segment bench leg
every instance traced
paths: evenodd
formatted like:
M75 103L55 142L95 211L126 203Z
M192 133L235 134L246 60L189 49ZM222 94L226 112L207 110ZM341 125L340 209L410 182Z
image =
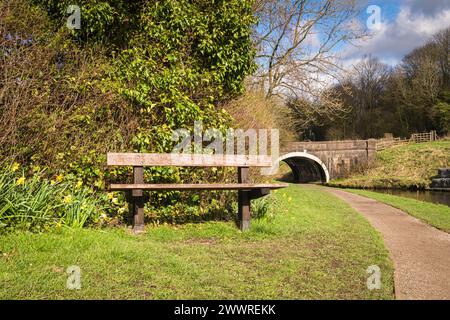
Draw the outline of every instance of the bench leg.
M134 215L133 222L133 231L136 233L141 233L145 231L144 216L144 210L145 200L143 190L132 190L133 202L133 207L134 207L133 211ZM142 166L137 167L133 167L133 175L135 184L140 184L144 182L144 171Z
M251 213L250 208L250 200L251 200L249 191L239 191L238 196L238 202L239 210L238 214L239 226L241 231L246 231L249 229L250 225L250 217Z
M133 198L134 201L133 205L134 209L133 226L133 231L136 233L141 233L145 231L144 216L144 209L145 201L144 197L137 197Z
M126 221L127 225L133 225L134 215L134 203L131 189L130 191L125 192L126 201L128 204L129 213L127 217L126 216Z
M244 191L240 190L242 191L238 191L238 204L239 208L238 215L238 220L239 226L241 231L247 231L250 227L250 206L251 196L250 191ZM249 179L249 167L238 167L238 183L247 183Z

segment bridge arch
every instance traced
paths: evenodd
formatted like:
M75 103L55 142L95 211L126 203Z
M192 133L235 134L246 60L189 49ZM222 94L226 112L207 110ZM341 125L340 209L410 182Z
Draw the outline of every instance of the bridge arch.
M330 175L328 170L324 163L317 157L311 154L304 152L293 152L285 154L278 159L278 164L282 161L286 163L291 169L293 173L296 182L314 182L319 180L323 183L328 183L330 180Z

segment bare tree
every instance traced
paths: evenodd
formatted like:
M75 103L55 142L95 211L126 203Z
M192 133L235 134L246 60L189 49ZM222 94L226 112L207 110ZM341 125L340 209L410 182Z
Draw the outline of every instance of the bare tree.
M259 19L259 24L255 27L254 39L257 50L257 60L259 67L254 83L265 89L267 97L278 96L299 96L303 93L310 95L317 92L317 88L322 88L321 83L324 79L324 75L331 75L338 67L336 49L340 44L358 39L365 35L361 26L356 22L360 9L355 0L260 0L255 3L254 9Z
M344 93L348 93L348 88L345 86L339 86L339 88L335 87L323 91L319 97L312 99L306 99L298 98L289 100L287 106L290 112L289 117L290 123L297 133L297 134L301 135L313 127L320 127L328 123L338 121L344 119L350 111L349 107L343 103L343 97Z
M443 84L444 88L450 88L450 28L446 28L435 35L434 39L434 43L436 44L438 55L438 59L443 79Z

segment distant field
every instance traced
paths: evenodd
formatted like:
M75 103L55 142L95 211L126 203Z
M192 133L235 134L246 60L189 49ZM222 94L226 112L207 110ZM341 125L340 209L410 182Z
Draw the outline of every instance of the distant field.
M162 226L149 229L147 234L140 236L131 235L125 229L102 229L61 230L43 234L20 233L0 236L0 299L393 299L393 267L381 237L364 218L344 202L322 190L292 186L276 193L277 206L272 219L254 220L250 232L242 233L231 223L220 222L177 226ZM366 269L372 265L378 265L382 271L382 290L368 291L366 284L368 276ZM81 268L81 290L68 290L65 285L68 277L66 270L71 264Z
M330 182L331 186L363 188L427 188L431 182L432 178L437 175L437 169L441 167L450 167L450 140L425 143L404 145L387 149L378 153L375 165L363 173L353 175L345 179L338 179Z

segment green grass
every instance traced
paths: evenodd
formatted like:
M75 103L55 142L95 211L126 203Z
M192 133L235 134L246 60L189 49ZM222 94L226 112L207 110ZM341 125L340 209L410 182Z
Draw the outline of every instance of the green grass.
M178 226L162 226L149 228L146 234L137 237L122 229L83 229L77 230L63 229L47 233L37 234L26 232L0 236L0 299L393 299L393 267L380 235L369 224L366 220L348 205L322 190L292 186L276 193L278 208L274 219L253 221L251 231L244 233L239 232L232 223L216 222ZM366 288L367 268L372 265L378 265L382 271L382 289L371 291ZM74 264L81 268L81 290L67 290L66 285L67 277L66 268Z
M429 187L433 177L437 175L437 169L441 167L450 167L450 140L442 140L442 141L404 145L387 149L377 153L377 157L375 165L363 173L358 173L344 179L340 179L330 182L330 186L342 187L365 188L425 188Z
M436 204L420 201L413 199L392 195L363 190L352 190L346 189L347 192L350 192L374 199L392 206L401 210L437 228L450 233L450 207L443 205Z

